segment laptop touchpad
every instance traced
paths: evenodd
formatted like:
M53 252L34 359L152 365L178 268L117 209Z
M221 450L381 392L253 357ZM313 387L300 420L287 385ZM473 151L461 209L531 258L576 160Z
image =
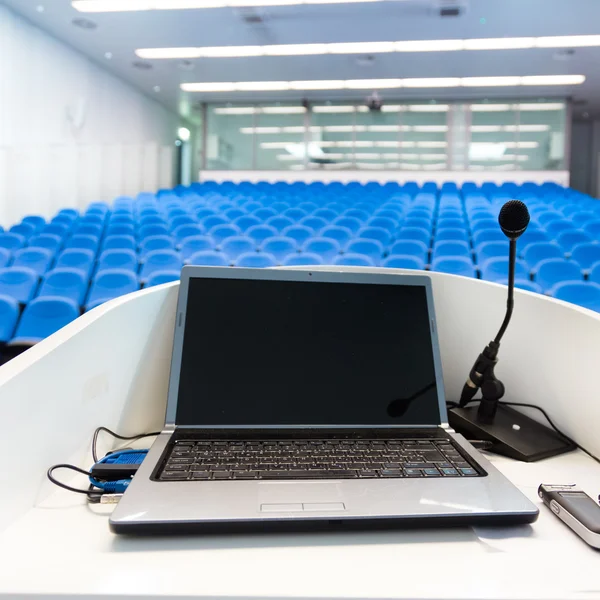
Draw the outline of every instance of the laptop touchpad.
M312 508L312 510L328 510L325 506L330 505L332 510L346 510L343 501L343 496L340 491L338 484L331 482L267 481L259 483L259 505L264 512L264 506L273 505L311 505L320 506L321 508ZM290 507L286 510L295 510Z

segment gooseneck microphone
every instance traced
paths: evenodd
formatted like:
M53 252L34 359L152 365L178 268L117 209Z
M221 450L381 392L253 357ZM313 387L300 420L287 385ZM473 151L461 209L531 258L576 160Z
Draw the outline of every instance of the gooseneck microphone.
M573 446L554 432L530 418L498 402L505 394L505 385L495 376L494 369L497 363L500 344L510 322L514 306L514 288L517 240L526 230L530 220L529 212L525 204L518 200L510 200L502 206L498 219L500 227L509 240L508 285L508 293L506 314L498 333L478 357L470 372L462 391L458 406L449 411L449 423L455 430L471 439L486 440L492 442L492 451L521 460L530 462L571 450ZM478 408L466 407L474 398L480 388L482 395Z

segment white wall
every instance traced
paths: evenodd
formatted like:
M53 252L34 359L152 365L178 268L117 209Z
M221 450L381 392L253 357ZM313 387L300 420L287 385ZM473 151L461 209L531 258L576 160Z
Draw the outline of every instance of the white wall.
M81 208L96 200L110 200L121 194L129 195L171 186L174 174L174 143L180 120L178 116L7 9L0 6L0 224L7 227L29 212L51 217L60 208L72 206Z

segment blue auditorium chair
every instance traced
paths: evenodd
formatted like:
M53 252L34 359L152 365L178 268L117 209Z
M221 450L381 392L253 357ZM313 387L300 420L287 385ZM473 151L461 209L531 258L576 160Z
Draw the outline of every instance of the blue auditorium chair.
M246 230L245 235L254 239L259 246L263 241L269 237L273 237L278 235L278 232L275 228L268 225L255 225Z
M86 279L88 279L93 268L95 255L90 250L80 249L66 249L58 257L54 268L66 268L79 270L83 274Z
M303 247L303 252L313 253L319 255L322 259L324 264L332 264L333 260L341 252L341 247L339 243L332 239L316 237L308 240Z
M583 230L595 240L600 242L600 220L597 220L588 222L583 226Z
M46 224L44 217L36 215L27 215L22 219L22 223L26 223L32 225L35 231L37 232L41 231Z
M105 302L123 295L131 293L140 289L140 285L137 276L130 271L126 270L113 269L104 271L94 277L89 292L86 305L84 310L89 310Z
M538 264L536 269L535 280L542 288L545 292L549 292L552 287L557 284L564 281L574 281L583 280L583 275L579 265L571 261L566 260L563 258L550 258L542 261Z
M267 268L276 266L278 263L277 259L271 254L263 252L248 252L250 253L245 253L239 256L235 262L235 267L256 268Z
M437 222L436 228L437 230L444 229L464 229L465 223L463 219L457 218L450 218L446 217L442 218L440 217Z
M48 249L50 251L54 254L60 249L63 243L63 239L56 235L50 234L39 234L41 235L32 236L29 240L29 247L42 248Z
M334 225L323 228L320 234L320 237L328 238L336 240L343 247L353 236L353 232L349 229L345 227Z
M357 233L357 237L361 239L365 239L376 240L381 243L384 249L388 247L392 241L392 237L391 233L387 230L381 227L372 227L368 226L360 229Z
M13 256L12 267L26 267L31 269L39 276L43 275L48 270L53 259L53 252L45 248L33 247L18 249Z
M0 234L0 247L5 248L10 251L14 251L24 247L26 242L25 238L21 235L16 233L9 233L5 232ZM40 236L34 236L33 240L34 238Z
M373 213L373 218L377 218L381 217L390 219L393 221L398 223L402 218L403 212L402 208L391 208L381 208L377 210Z
M148 224L140 227L138 233L140 239L144 239L150 237L161 236L165 236L169 235L169 230L167 226L163 224Z
M117 224L113 225L109 225L106 230L106 236L121 235L126 235L135 236L135 227L132 225L128 225Z
M431 232L425 229L419 228L406 227L402 227L399 231L397 235L397 240L417 240L423 242L428 248L431 240Z
M318 208L318 205L311 201L304 201L298 204L298 208L299 208L303 210L308 214L312 214L311 213Z
M360 254L369 257L375 265L379 265L383 257L384 251L385 250L383 245L379 240L367 238L362 239L355 239L350 241L345 248L345 252L351 254Z
M552 222L560 221L564 221L564 216L560 213L556 211L546 211L536 215L537 222L544 226Z
M152 273L156 271L162 271L167 270L174 271L181 270L183 266L183 260L180 253L172 250L157 250L148 253L143 259L140 272L140 281L145 282Z
M26 304L33 297L38 285L38 275L30 269L25 267L5 267L0 270L0 295L5 295L13 298L21 304Z
M528 245L533 243L544 242L548 242L552 241L549 235L543 231L539 230L532 230L528 228L525 233L520 236L517 242L518 253L524 252Z
M67 216L59 214L52 219L49 225L59 225L65 227L68 231L74 226L75 220Z
M262 225L262 221L256 217L252 215L244 215L237 218L233 221L233 224L240 228L241 231L244 232L248 230L251 227L258 225Z
M65 217L67 217L71 220L76 220L79 216L79 212L75 209L64 208L59 211L58 215ZM92 207L102 207L105 211L108 210L107 205L100 203L94 203L89 206Z
M103 228L99 225L93 224L81 224L76 226L72 233L75 235L88 235L93 236L99 238L101 237ZM108 229L110 230L110 225Z
M277 216L278 213L273 209L271 208L262 207L253 211L252 214L263 222L265 222L272 217Z
M36 343L51 335L77 318L80 314L79 306L72 300L66 298L52 297L36 298L29 303L23 312L15 333L15 337L11 340L11 344L22 345L27 345Z
M140 243L140 253L142 256L154 250L175 250L175 244L172 236L163 235L159 235L155 236L152 236L142 239Z
M474 264L470 258L458 256L447 256L437 258L432 261L431 270L433 271L440 272L474 278L477 274Z
M309 216L302 219L299 224L306 226L314 230L317 234L325 227L330 223L324 219L320 217L314 216Z
M478 231L473 235L473 244L476 249L480 244L490 242L501 242L506 241L506 237L499 227L495 229L486 229Z
M283 213L286 210L290 208L290 204L288 202L278 201L279 202L274 202L271 206L271 208L277 212L279 214Z
M87 290L88 284L88 278L81 270L69 268L55 268L47 273L44 277L39 291L36 297L44 297L49 296L67 298L77 303L78 306L83 304Z
M135 222L133 216L117 214L110 217L108 223L109 226L116 225L122 225L135 226ZM96 224L102 224L102 218L98 216L92 215L90 216L85 216L86 222L88 219L92 220L97 219Z
M390 257L392 255L399 255L414 256L424 263L426 264L429 250L423 242L415 240L401 240L394 243L389 250Z
M236 226L232 224L224 224L220 225L217 225L210 229L208 233L210 237L214 240L218 247L225 239L229 237L241 235L241 230Z
M79 225L92 225L103 229L105 224L105 216L97 214L92 213L90 214L86 213L77 223ZM132 224L131 218L128 218L129 223ZM125 217L115 217L116 219L120 219Z
M292 219L282 216L277 215L268 219L265 224L273 227L279 232L281 232L288 227L294 225L294 221Z
M87 235L74 235L65 242L65 248L73 248L86 249L90 250L96 254L98 249L99 243L99 238L93 236Z
M8 232L17 234L22 236L26 239L35 234L35 227L30 224L21 222L23 223L13 225Z
M432 252L432 261L437 258L446 257L465 257L472 261L471 250L468 244L463 241L442 241L434 244Z
M178 226L176 229L174 229L172 234L175 239L177 245L180 247L186 238L198 236L203 234L203 230L199 225L195 224L186 224Z
M575 246L579 244L592 242L592 238L586 233L580 230L575 230L573 231L567 231L560 233L557 237L556 241L566 253L570 253Z
M252 213L257 210L263 208L262 204L256 201L250 201L244 205L244 209L249 213ZM261 219L259 219L260 222L264 221Z
M54 235L60 238L65 237L70 230L68 225L59 223L50 223L42 228L40 234L45 234Z
M419 228L427 230L431 233L433 226L433 218L428 218L410 217L405 219L402 224L402 227L411 228Z
M215 215L218 213L212 208L208 207L204 207L196 211L196 216L201 223L206 217Z
M421 270L425 269L425 261L422 259L416 256L397 254L391 254L383 261L382 266L388 268L414 269Z
M293 238L300 245L304 243L308 239L314 236L315 234L314 230L302 225L294 225L287 228L282 231L282 235Z
M475 233L488 229L497 230L499 226L497 221L494 219L484 219L476 221L471 221L471 229L474 235Z
M117 249L115 250L106 250L101 253L98 259L98 264L96 274L104 270L119 269L129 270L137 274L138 266L138 261L136 253L130 250L122 249Z
M476 247L476 254L477 262L480 266L489 259L499 257L507 257L509 253L509 243L506 237L504 241L494 242L486 242Z
M575 304L595 311L600 312L600 285L591 281L584 282L580 281L571 282L567 281L556 285L551 291L551 295L555 298Z
M6 267L12 259L12 255L10 251L5 248L0 248L0 268Z
M468 242L469 236L465 229L451 228L445 228L441 229L438 229L435 234L435 242L444 241L463 241ZM426 242L428 245L429 241Z
M395 220L390 218L378 216L375 216L367 221L366 226L369 227L375 227L382 228L386 230L391 234L398 228L399 224L399 220Z
M236 260L240 255L251 252L257 252L257 242L248 236L233 236L224 240L220 247L221 251L229 260L229 264L234 264Z
M201 227L206 231L210 231L214 227L222 225L229 225L231 224L227 219L222 216L218 215L210 215L201 220L200 223Z
M195 226L199 227L199 223L197 219L193 218L189 215L180 215L171 219L169 222L170 229L173 231L177 230L177 228L184 226Z
M178 281L180 278L180 271L172 271L166 270L164 271L156 271L149 277L144 286L146 288L155 286L167 283L174 281Z
M352 208L345 211L342 216L347 217L354 218L361 222L361 225L369 219L370 215L368 212L356 208Z
M246 215L246 211L240 208L235 207L227 209L223 212L224 216L231 221L233 221L239 217Z
M102 246L102 250L117 249L128 249L136 251L137 245L135 238L131 236L115 235L113 236L107 236L104 240Z
M490 258L482 264L479 264L479 269L481 273L481 278L487 281L500 282L505 280L508 276L508 256L504 257ZM521 260L517 260L515 266L515 278L528 279L529 275L526 265Z
M296 222L307 216L308 216L306 212L300 208L289 208L282 212L282 216L292 219L293 222Z
M589 242L578 244L573 247L571 253L571 260L575 261L581 267L585 274L590 270L595 263L600 262L600 244Z
M334 220L332 223L333 226L343 227L349 229L353 234L357 232L361 228L363 224L360 220L354 217L343 216Z
M570 218L576 226L577 228L581 228L585 224L589 222L594 221L597 217L597 213L591 212L582 211L580 212L576 212L570 215Z
M260 247L260 250L265 253L274 256L278 264L281 264L287 255L296 253L298 250L297 242L292 238L284 236L274 236L276 237L267 238L263 241Z
M526 263L532 272L537 271L537 266L541 261L552 258L564 258L564 253L560 247L554 242L536 242L528 245L523 252L523 257Z
M324 208L319 208L313 212L313 217L318 217L324 219L328 224L334 220L339 216L340 216L337 212L330 209Z
M0 343L6 343L12 338L15 327L20 314L19 303L14 298L4 295L0 295Z
M285 258L283 264L285 266L298 266L319 265L323 264L323 258L317 254L305 252L289 255Z
M366 255L360 254L347 253L342 255L338 255L334 260L334 265L357 266L376 266L374 261Z
M213 250L204 250L202 251L196 252L188 259L186 264L190 265L207 266L229 266L228 257L224 255L224 253Z
M593 282L600 284L600 263L595 263L591 268L589 274L588 279Z
M573 223L569 221L564 220L562 221L554 221L549 223L545 226L545 230L547 234L556 239L561 233L577 231L577 229Z
M142 236L141 231L143 227L154 225L158 225L162 226L167 230L167 222L161 216L154 214L150 215L141 216L139 220L140 230L140 236Z

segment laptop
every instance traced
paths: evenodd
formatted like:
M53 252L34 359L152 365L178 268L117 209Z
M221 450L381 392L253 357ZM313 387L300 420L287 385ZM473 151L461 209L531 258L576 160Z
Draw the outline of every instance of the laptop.
M361 527L401 525L516 524L536 521L539 509L447 423L445 396L430 277L364 271L284 270L205 267L183 267L179 291L165 425L109 521L114 533L176 532L336 526Z

